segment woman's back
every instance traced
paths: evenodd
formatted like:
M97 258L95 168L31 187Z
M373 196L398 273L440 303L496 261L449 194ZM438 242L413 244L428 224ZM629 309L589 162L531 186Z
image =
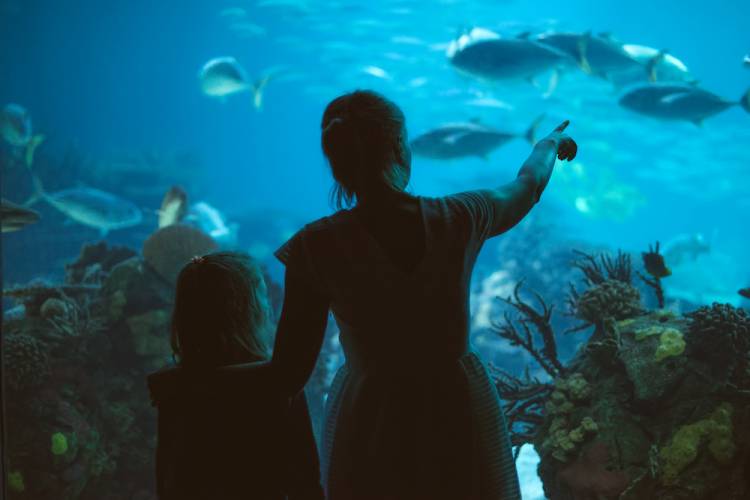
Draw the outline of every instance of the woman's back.
M468 350L469 313L468 308L469 281L476 256L492 228L492 208L478 191L444 198L411 198L414 209L374 215L360 207L340 212L309 225L279 251L280 259L306 263L308 278L327 297L340 329L340 338L347 364L338 374L331 392L324 460L330 498L381 498L388 492L401 492L397 498L450 498L454 499L513 498L517 487L497 396L480 361ZM497 478L497 471L508 471L508 479Z

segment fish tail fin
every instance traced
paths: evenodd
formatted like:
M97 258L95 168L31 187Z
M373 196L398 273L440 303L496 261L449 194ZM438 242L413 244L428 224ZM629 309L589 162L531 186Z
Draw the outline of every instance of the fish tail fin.
M658 78L657 75L657 67L660 62L662 62L667 52L666 50L661 50L646 63L646 70L649 82L656 82Z
M587 32L578 39L577 44L577 53L578 59L577 61L580 67L585 73L590 74L593 72L592 68L588 60L587 55L589 42L591 38L591 32Z
M524 139L528 141L532 146L536 141L536 134L538 127L545 118L545 114L543 113L534 120L527 129L524 134Z
M743 95L740 100L739 104L746 112L750 113L750 89L748 89Z
M39 145L45 140L45 136L41 134L32 137L29 141L26 147L24 156L25 164L27 168L31 169L33 165L34 157L35 152Z
M273 76L270 74L266 74L260 78L253 84L251 88L253 96L253 104L256 110L260 110L262 108L263 100L263 93L265 88Z
M549 98L553 94L557 87L559 83L560 77L560 69L556 68L552 70L552 72L548 84L547 88L544 94L543 93L543 98Z
M31 206L39 201L45 197L44 189L42 183L40 179L36 174L32 173L32 180L33 192L31 196L24 202L23 206Z

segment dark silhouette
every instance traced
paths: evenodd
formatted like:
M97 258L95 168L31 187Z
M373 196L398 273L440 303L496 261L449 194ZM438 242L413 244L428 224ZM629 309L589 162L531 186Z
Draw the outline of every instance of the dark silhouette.
M219 376L235 381L248 377L274 386L284 395L296 394L309 378L320 349L330 309L337 320L346 361L334 379L329 397L323 457L323 473L329 500L431 499L472 500L521 498L506 425L497 394L481 361L469 351L469 282L474 262L484 241L515 226L537 202L550 177L556 157L572 160L577 150L575 142L563 134L567 121L536 145L514 181L497 188L467 192L441 198L416 197L404 192L410 178L410 156L403 114L394 104L373 92L359 91L339 97L330 103L322 119L322 145L337 183L332 194L339 205L355 205L305 226L276 253L286 266L285 295L272 361L221 370Z
M183 268L178 278L172 324L172 346L179 365L150 375L148 381L152 399L159 410L156 461L157 492L160 500L199 498L203 499L322 500L318 458L305 398L302 392L281 395L278 391L249 377L235 380L217 379L215 368L240 363L256 362L268 359L269 307L262 272L247 256L235 253L216 253L196 258Z

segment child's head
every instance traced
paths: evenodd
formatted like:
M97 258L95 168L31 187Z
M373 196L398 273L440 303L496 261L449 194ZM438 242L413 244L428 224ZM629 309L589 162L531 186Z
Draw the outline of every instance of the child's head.
M269 337L270 310L264 278L258 265L247 255L233 252L217 252L195 258L182 269L177 280L175 303L172 318L171 345L175 355L183 366L216 366L267 359L269 355Z

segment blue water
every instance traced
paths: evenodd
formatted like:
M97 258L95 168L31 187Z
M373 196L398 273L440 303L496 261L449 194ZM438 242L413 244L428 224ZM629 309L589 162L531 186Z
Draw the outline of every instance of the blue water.
M0 0L0 104L21 103L32 115L35 130L48 137L37 154L53 164L72 149L97 161L69 173L61 166L44 180L61 189L107 176L108 162L119 155L151 151L188 154L197 161L172 164L170 171L155 176L154 193L162 193L173 184L189 184L191 201L205 200L231 219L255 221L240 229L239 248L256 251L272 266L268 253L305 222L331 212L328 196L331 180L319 146L320 117L328 100L345 91L367 87L384 93L403 108L412 137L444 122L478 119L499 129L522 132L542 111L547 116L539 131L545 133L564 119L572 120L568 132L579 142L579 155L572 164L559 165L538 209L568 239L637 253L656 240L665 242L684 234L703 233L712 243L711 253L684 265L666 285L669 293L697 304L717 300L740 303L736 290L750 285L748 218L750 207L750 117L738 105L698 126L685 122L661 122L627 111L616 104L621 90L572 68L564 73L556 91L549 97L529 82L489 84L458 75L448 63L444 47L463 29L480 25L510 37L524 31L547 30L609 32L622 41L665 49L686 63L703 88L735 101L750 87L750 72L740 61L750 50L747 34L748 5L743 1L514 1L301 1L297 2L92 0L86 1ZM13 283L61 275L63 263L75 257L82 242L99 239L96 230L62 222L42 206L43 221L18 233L3 235L5 280ZM530 148L520 139L493 153L489 158L444 162L414 158L411 191L425 196L496 185L511 179ZM249 92L218 100L201 94L197 73L206 60L233 55L253 77L271 69L280 75L266 89L262 111L254 110ZM154 228L159 195L128 193L127 198L152 214L138 227L109 233L108 240L137 247ZM221 10L238 7L244 10L243 20L261 27L266 33L243 37L230 27L232 18ZM27 184L4 185L3 196L19 202L29 194ZM469 101L493 98L501 107L476 106ZM548 75L539 75L538 87L545 87ZM100 169L97 178L85 169Z

